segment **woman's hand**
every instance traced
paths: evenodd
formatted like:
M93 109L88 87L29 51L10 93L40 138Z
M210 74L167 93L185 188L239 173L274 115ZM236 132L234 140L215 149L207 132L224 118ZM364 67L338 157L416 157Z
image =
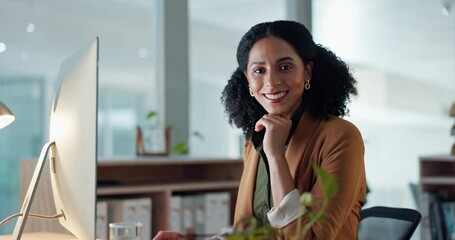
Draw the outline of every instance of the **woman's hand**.
M186 238L184 235L178 232L170 231L159 231L157 235L152 239L155 240L185 240Z
M291 119L277 115L265 114L261 119L256 122L255 127L255 131L260 131L265 128L266 129L265 134L263 141L263 149L265 153L268 158L281 157L285 156L285 147L286 141L290 131L292 124Z
M292 120L283 116L271 115L265 114L255 125L255 131L260 131L265 128L265 133L263 141L263 149L268 161L270 169L269 170L272 195L274 206L278 207L285 196L295 188L294 181L291 175L285 156L285 146L292 124Z

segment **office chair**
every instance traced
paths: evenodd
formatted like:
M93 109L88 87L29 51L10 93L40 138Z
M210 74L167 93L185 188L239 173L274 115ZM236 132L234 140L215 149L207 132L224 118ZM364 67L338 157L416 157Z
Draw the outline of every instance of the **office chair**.
M410 239L419 224L421 220L421 215L417 210L404 208L398 208L377 206L361 210L358 236L358 240L406 240Z

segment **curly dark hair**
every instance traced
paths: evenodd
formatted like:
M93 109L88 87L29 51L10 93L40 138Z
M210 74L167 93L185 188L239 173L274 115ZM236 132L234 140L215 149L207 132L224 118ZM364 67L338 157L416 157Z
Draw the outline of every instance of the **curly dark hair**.
M260 23L252 27L241 39L237 49L237 57L238 67L232 75L222 93L221 100L225 107L225 113L228 115L230 124L242 129L246 138L252 137L255 123L267 112L249 93L248 84L245 74L250 52L254 44L258 41L269 36L277 37L285 41L292 46L305 65L313 61L311 89L304 92L302 100L306 108L314 117L326 120L330 116L345 116L348 112L347 105L350 100L350 95L357 95L356 81L353 77L347 64L338 57L331 51L319 44L315 44L309 31L305 26L297 22L280 20L281 21L268 22Z

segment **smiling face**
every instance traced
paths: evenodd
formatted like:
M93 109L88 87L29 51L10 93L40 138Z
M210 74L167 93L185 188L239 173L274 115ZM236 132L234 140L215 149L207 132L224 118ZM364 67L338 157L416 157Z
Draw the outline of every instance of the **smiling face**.
M280 38L269 36L258 41L254 44L250 52L247 67L245 74L247 78L250 89L253 93L255 98L269 114L291 117L302 101L302 96L304 89L305 81L311 79L312 62L305 65L292 46Z

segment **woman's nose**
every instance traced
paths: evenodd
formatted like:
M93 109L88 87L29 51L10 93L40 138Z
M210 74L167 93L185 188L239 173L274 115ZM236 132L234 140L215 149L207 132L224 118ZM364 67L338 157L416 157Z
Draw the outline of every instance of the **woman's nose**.
M270 70L266 72L265 81L264 81L266 86L275 86L280 84L281 82L281 81L278 74L277 75L276 71Z

